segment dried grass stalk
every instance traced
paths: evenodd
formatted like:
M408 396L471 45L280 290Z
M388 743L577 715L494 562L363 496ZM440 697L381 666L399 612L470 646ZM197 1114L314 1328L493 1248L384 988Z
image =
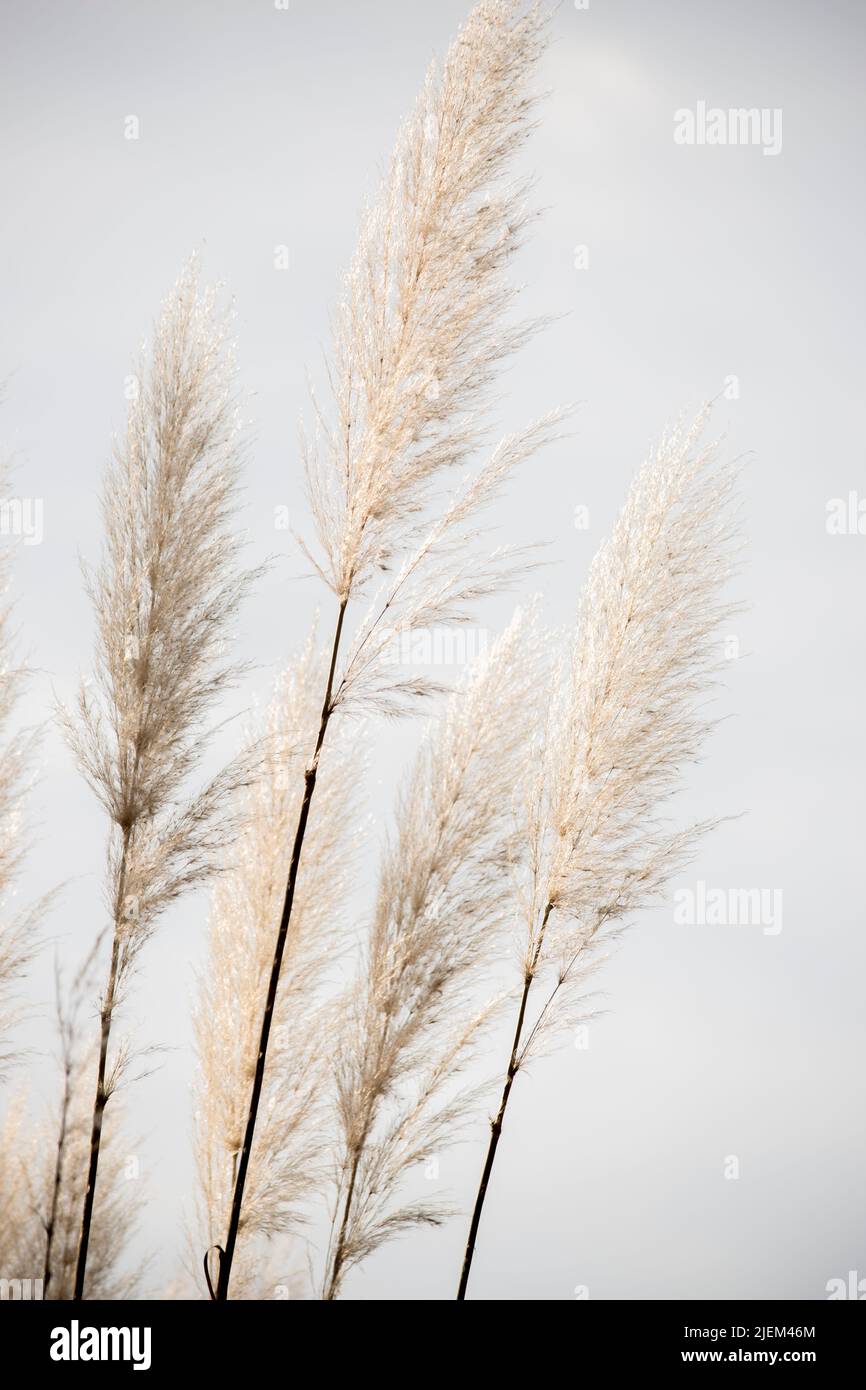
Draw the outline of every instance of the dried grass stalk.
M138 393L129 410L127 428L107 475L101 497L106 547L100 568L88 582L98 628L95 681L81 687L77 720L65 717L67 733L84 772L111 819L107 892L111 927L110 967L100 1010L100 1035L88 1178L84 1195L75 1297L83 1296L104 1109L127 1059L123 1051L109 1059L109 1032L133 964L164 910L182 894L205 880L218 865L234 825L226 810L248 773L239 763L220 773L195 796L184 790L203 753L202 722L238 670L222 656L225 641L251 576L238 568L239 539L234 527L239 473L238 425L232 393L233 367L225 318L217 311L213 293L200 291L195 259L180 278L157 324L150 362L140 368Z
M389 1238L417 1224L438 1224L446 1213L440 1204L417 1200L395 1206L396 1193L410 1167L453 1142L477 1092L461 1087L460 1075L492 1007L477 1008L477 993L504 943L501 929L511 910L509 867L514 850L513 789L523 774L537 700L535 639L531 618L519 610L508 629L450 699L447 711L426 740L398 803L396 836L384 851L370 939L358 975L343 1008L347 1019L340 1044L337 1073L340 1141L333 1226L324 1285L324 1298L335 1299L346 1273Z
M527 1061L584 1012L583 985L598 961L599 948L622 928L626 917L655 898L709 825L703 823L674 831L659 815L664 802L680 785L682 765L696 759L711 725L704 708L719 662L718 627L731 611L723 595L736 561L735 467L721 461L717 447L700 444L706 412L688 429L680 427L664 438L637 476L613 533L594 559L580 603L576 631L567 660L562 665L526 806L525 841L523 984L512 1047L471 1222L457 1298L465 1297L480 1219L514 1078ZM531 987L542 975L548 981L545 996L531 1023L527 1013Z

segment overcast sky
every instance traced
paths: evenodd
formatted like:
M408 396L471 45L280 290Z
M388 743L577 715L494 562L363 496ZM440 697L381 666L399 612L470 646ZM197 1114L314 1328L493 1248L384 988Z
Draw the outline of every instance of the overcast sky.
M586 1049L567 1046L518 1081L484 1218L471 1289L475 1297L535 1299L712 1297L822 1298L828 1279L866 1270L864 1047L863 740L866 535L828 533L828 502L866 494L863 429L864 11L856 1L593 0L585 10L563 0L541 81L551 91L525 160L546 211L517 267L527 312L558 316L504 377L499 422L508 429L563 401L581 402L574 434L517 480L496 514L504 541L549 540L551 564L540 579L552 622L568 623L592 553L613 522L633 472L666 422L718 395L714 428L747 463L744 488L749 554L719 714L726 716L677 806L682 818L729 815L659 909L642 914L599 980L605 1013L591 1025ZM53 692L67 697L90 660L92 626L77 560L99 554L98 487L138 346L191 249L201 248L205 276L223 281L236 299L240 368L251 433L242 526L255 557L280 557L248 606L237 645L257 668L223 712L237 714L262 699L319 605L329 622L329 600L274 522L279 507L305 527L296 434L308 367L316 374L360 210L434 52L442 52L468 8L461 2L291 0L286 11L267 0L28 0L2 6L3 376L8 378L0 435L16 466L15 495L42 500L42 537L16 548L13 585L22 646L35 670L25 721L48 719ZM145 955L123 1026L171 1051L130 1097L148 1206L140 1249L155 1253L151 1286L158 1295L176 1275L192 1198L189 1005L205 927L207 900L191 899L169 917ZM68 881L47 928L72 963L103 921L104 820L55 733L48 734L32 804L37 833L21 894ZM445 1228L395 1241L346 1281L346 1298L453 1297L467 1221L463 1214ZM674 923L674 891L697 886L782 891L782 930ZM776 145L677 143L676 112L764 109ZM416 722L382 739L382 770L370 779L370 873L396 776L421 727ZM442 1156L439 1183L466 1212L486 1140L482 1113L471 1142ZM34 1030L33 1084L48 1102L53 1086L47 1026ZM50 950L27 986L34 1003L51 997ZM509 616L505 599L478 618L494 632ZM360 923L371 899L366 881L351 911Z

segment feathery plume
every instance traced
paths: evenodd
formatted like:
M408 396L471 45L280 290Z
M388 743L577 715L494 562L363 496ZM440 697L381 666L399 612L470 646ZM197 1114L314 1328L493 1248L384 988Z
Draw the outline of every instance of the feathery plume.
M526 8L516 0L481 0L451 47L441 71L433 63L413 113L402 129L378 198L364 219L337 320L330 382L334 400L333 424L317 412L322 447L305 444L307 478L318 541L324 556L318 570L342 603L420 538L419 520L438 474L467 460L483 436L482 408L497 366L523 342L534 325L509 326L505 316L517 293L504 274L532 219L526 205L527 186L506 177L531 128L535 101L526 83L543 49L546 18L537 4Z
M137 396L130 405L126 433L107 475L101 499L106 549L98 573L88 580L98 631L95 681L81 687L77 720L65 716L66 731L82 769L111 819L107 886L112 938L109 974L100 1009L100 1038L88 1179L84 1196L75 1298L83 1295L104 1109L122 1071L124 1053L108 1058L112 1021L133 964L167 906L212 873L234 828L225 808L248 774L239 763L223 771L198 793L187 797L184 786L203 754L202 722L238 670L223 658L223 644L251 577L238 569L240 540L234 530L240 459L227 326L210 291L200 291L195 257L180 278L158 321L150 362L140 367Z
M336 1297L346 1272L393 1235L414 1225L440 1223L445 1209L427 1201L394 1206L395 1193L410 1166L456 1140L458 1124L475 1098L475 1090L459 1089L458 1076L491 1009L472 1004L480 978L495 960L499 930L510 908L509 868L513 847L513 789L524 768L533 708L538 709L536 643L530 618L519 609L507 630L451 698L446 713L424 744L397 807L397 837L384 850L374 917L363 966L345 1006L347 1021L338 1056L338 1112L341 1140L334 1222L324 1287L327 1300Z
M720 460L717 447L700 444L707 414L705 410L690 429L679 427L664 438L638 474L612 534L595 556L580 603L576 630L569 656L562 666L526 806L523 987L512 1048L471 1223L457 1298L465 1297L480 1218L514 1078L529 1058L582 1011L581 987L598 962L597 953L630 914L654 899L709 825L700 823L676 832L660 818L660 807L679 785L682 765L696 759L711 724L703 709L719 659L713 638L730 609L722 593L735 568L737 537L734 501L735 467ZM542 974L548 981L542 1004L531 1022L527 1010L531 986Z

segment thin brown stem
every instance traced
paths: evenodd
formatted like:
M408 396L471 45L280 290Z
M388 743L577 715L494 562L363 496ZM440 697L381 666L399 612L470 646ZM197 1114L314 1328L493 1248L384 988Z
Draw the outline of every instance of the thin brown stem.
M101 1011L100 1049L97 1070L97 1081L92 1119L88 1178L85 1190L73 1298L76 1302L82 1300L95 1195L104 1110L108 1099L105 1083L108 1047L117 993L120 961L121 932L127 877L127 866L131 832L128 825L124 830L114 914L114 929L109 977ZM101 933L87 961L92 960L102 938Z
M73 1298L76 1302L84 1298L84 1285L101 1142L103 1116L108 1097L105 1085L106 1066L109 1040L116 995L120 939L119 941L119 920L114 935L108 984L101 1012L101 1024L100 1047L97 1071L97 1080L91 1128L90 1153L87 1183L85 1190Z
M324 1295L325 1301L334 1301L345 1255L346 1235L350 1216L362 1146L359 1145L354 1154L339 1233L331 1266L331 1272Z
M50 1210L45 1226L46 1240L43 1273L43 1299L47 1296L52 1277L52 1263L53 1245L65 1159L69 1109L71 1098L71 1066L67 1059L64 1074L64 1084L54 1170Z
M529 993L534 979L540 957L545 931L553 905L548 903L544 913L537 942L526 972L509 1061L498 1111L491 1123L491 1135L474 1207L466 1246L457 1297L457 1301L464 1301L468 1284L482 1212L502 1131L503 1123L514 1079L521 1064L521 1053L520 1044L524 1026Z
M316 784L320 754L333 710L333 685L347 602L344 597L340 603L319 727L312 759L305 773L304 793L295 834L284 900L274 953L261 1028L259 1047L243 1144L237 1169L227 1236L220 1258L216 1301L227 1301L230 1276L240 1222L245 1186L263 1084L272 1021L306 830Z

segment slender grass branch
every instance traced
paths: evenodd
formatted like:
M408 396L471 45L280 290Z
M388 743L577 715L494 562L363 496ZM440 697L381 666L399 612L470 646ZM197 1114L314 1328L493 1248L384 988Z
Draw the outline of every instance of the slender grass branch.
M54 1170L52 1181L49 1213L45 1223L46 1242L43 1269L43 1299L47 1296L53 1273L53 1246L56 1229L66 1155L69 1123L69 1117L72 1095L72 1071L69 1059L67 1059L64 1068L64 1077Z
M737 609L724 599L724 586L735 571L739 547L736 498L737 467L721 460L716 446L701 444L706 407L691 426L681 424L666 434L636 476L614 530L594 558L580 602L569 653L559 667L548 712L538 767L526 805L525 828L531 901L548 902L540 927L534 913L529 916L523 992L499 1109L495 1118L472 1217L457 1298L465 1299L481 1217L515 1075L540 1046L583 1011L582 985L599 965L602 945L621 934L630 915L656 899L713 821L671 829L660 809L678 787L682 765L696 759L713 723L703 705L719 667L715 636L719 623ZM527 1029L527 1002L533 979L545 963L555 971L555 984ZM557 919L545 933L554 905Z
M60 719L79 766L110 819L109 870L112 942L108 980L101 1002L97 1071L73 1298L83 1299L105 1108L130 1058L126 1047L108 1062L112 1022L134 962L169 905L210 878L237 829L231 813L235 791L249 781L251 768L236 760L194 793L186 791L207 742L205 722L214 703L238 676L240 668L224 656L231 627L255 574L240 567L241 537L232 529L242 457L234 392L235 371L225 315L217 306L214 293L200 287L197 260L193 257L179 278L155 325L151 350L138 370L139 388L128 407L126 433L116 443L102 488L104 543L101 562L85 577L96 620L94 678L81 684L76 712L60 707Z
M97 1066L97 1077L92 1116L87 1179L84 1196L73 1296L74 1301L83 1301L87 1261L94 1206L104 1113L109 1095L106 1085L107 1056L116 998L121 941L121 916L123 898L121 894L115 919L115 927L107 987L100 1015L100 1043ZM126 831L119 878L122 891L125 882L129 835Z
M545 910L537 941L529 967L526 971L509 1061L498 1111L491 1123L491 1135L473 1210L457 1295L458 1302L465 1300L482 1212L502 1131L503 1123L515 1076L520 1067L521 1043L529 995L542 950L544 935L552 907L549 903Z
M333 1257L330 1263L330 1273L323 1296L325 1301L335 1301L345 1258L346 1242L362 1147L359 1144L353 1157L339 1231Z

